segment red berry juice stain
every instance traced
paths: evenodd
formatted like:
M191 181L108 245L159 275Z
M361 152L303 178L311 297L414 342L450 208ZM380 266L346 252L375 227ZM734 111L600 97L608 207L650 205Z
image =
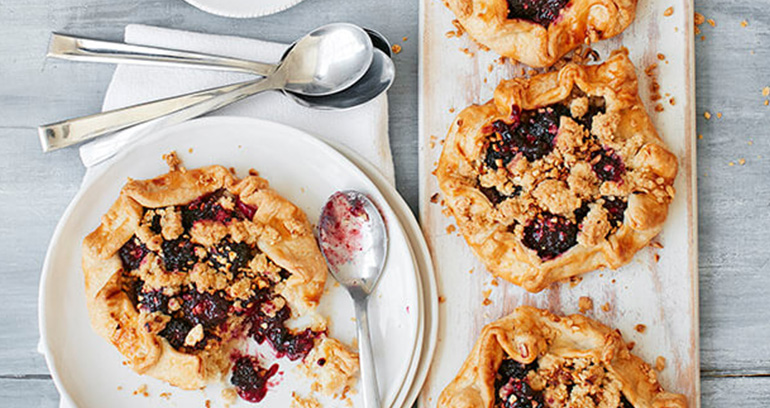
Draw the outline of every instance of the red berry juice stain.
M353 198L342 192L334 193L324 207L319 224L322 250L331 265L341 265L351 261L356 253L363 250L362 238L362 230L370 221L369 217L364 208L364 201Z

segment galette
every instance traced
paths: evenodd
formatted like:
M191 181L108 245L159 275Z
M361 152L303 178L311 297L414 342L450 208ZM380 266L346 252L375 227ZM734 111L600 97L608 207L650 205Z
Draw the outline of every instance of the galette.
M493 274L533 292L541 291L552 283L603 267L617 268L627 263L661 231L674 195L673 183L677 173L677 159L657 134L638 94L636 73L624 49L599 65L568 64L558 71L504 81L496 88L493 99L484 105L467 107L452 123L436 171L440 187L464 237L473 251Z
M565 408L569 407L594 408L687 408L687 402L683 395L666 392L658 381L656 374L649 365L631 353L619 332L581 315L560 317L533 307L524 306L516 309L512 314L486 326L457 376L442 392L438 401L438 408Z
M532 67L547 67L552 65L568 52L583 44L610 38L623 32L635 18L637 0L444 0L457 17L459 22L472 38L501 55L523 63Z
M113 344L137 373L152 376L184 389L198 389L213 381L222 380L232 368L230 381L241 397L249 401L260 401L265 394L267 381L277 371L277 366L263 367L257 356L243 355L236 346L249 336L260 343L267 341L279 356L294 360L305 359L317 344L326 343L326 323L314 312L324 289L327 268L304 212L270 188L266 180L255 175L239 179L221 165L187 170L172 153L166 157L172 171L150 180L129 180L97 229L88 235L83 242L83 263L87 305L92 325L96 332ZM357 356L343 349L335 341L330 349L357 368ZM304 316L309 321L299 327L286 323ZM356 370L347 368L346 375L353 376Z

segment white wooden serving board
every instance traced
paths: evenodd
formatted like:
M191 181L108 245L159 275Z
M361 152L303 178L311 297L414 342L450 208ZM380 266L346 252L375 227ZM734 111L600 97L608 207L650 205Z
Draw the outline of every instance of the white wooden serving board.
M420 398L421 407L434 407L443 388L454 378L484 325L512 312L520 304L534 305L561 314L578 313L578 298L588 296L594 300L594 308L587 315L621 330L625 339L636 343L633 352L652 365L659 355L666 359L666 367L659 375L662 385L669 391L686 394L690 407L700 407L697 248L697 209L696 204L693 27L693 0L639 0L636 19L623 35L593 45L604 61L611 50L625 46L637 68L641 95L659 133L679 159L679 172L675 185L677 193L663 231L657 239L663 249L649 247L640 251L630 264L616 271L604 270L590 273L574 288L568 283L557 284L535 296L501 279L494 285L493 278L475 258L458 232L449 232L455 220L442 214L442 206L429 200L439 189L433 173L450 123L465 106L487 102L499 80L519 75L522 67L494 62L500 56L491 51L482 51L466 34L459 38L448 38L446 33L455 29L452 24L454 16L441 0L421 0L420 130L420 210L422 226L434 258L440 295L444 301L440 305L440 324L437 348L431 371ZM657 79L660 84L664 111L657 114L649 97L652 79L645 74L645 68L658 62ZM638 323L647 326L643 334L633 329ZM492 303L486 307L482 303L487 293ZM606 302L612 307L607 313L600 308ZM674 9L672 16L663 15L670 6ZM658 53L665 55L665 61L658 61Z

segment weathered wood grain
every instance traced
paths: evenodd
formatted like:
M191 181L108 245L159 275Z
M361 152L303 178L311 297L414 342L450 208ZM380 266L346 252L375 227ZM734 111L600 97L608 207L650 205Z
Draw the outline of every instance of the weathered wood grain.
M422 180L420 199L422 225L433 253L439 279L439 291L447 300L442 306L436 360L420 400L424 405L433 406L443 388L453 379L476 340L482 326L511 312L519 304L533 304L560 314L576 313L579 296L592 296L596 308L588 315L619 329L627 339L636 343L634 352L650 363L660 354L670 362L670 368L658 375L667 390L685 394L691 406L698 408L700 396L699 384L697 257L694 161L695 148L692 29L692 1L658 2L639 2L634 22L624 34L612 40L592 45L605 59L614 48L627 47L639 73L640 93L659 133L679 159L679 176L676 184L677 194L664 230L656 240L664 245L664 250L642 250L631 263L617 272L603 271L585 275L581 284L574 288L562 283L534 295L504 281L495 280L472 254L463 239L455 232L454 219L446 219L441 205L433 204L430 199L439 189L432 173L441 151L439 143L456 114L468 105L487 102L500 80L520 75L521 68L496 62L497 54L483 50L466 35L458 39L445 38L454 15L439 3L428 0L423 1L420 135ZM658 81L667 97L662 112L653 112L654 103L649 99L650 79L643 71L653 63L657 63ZM640 322L648 327L644 336L634 332L633 327ZM609 313L598 309L605 303L612 305ZM652 259L655 254L660 256L660 263ZM664 12L673 4L673 13ZM657 56L665 53L664 62Z

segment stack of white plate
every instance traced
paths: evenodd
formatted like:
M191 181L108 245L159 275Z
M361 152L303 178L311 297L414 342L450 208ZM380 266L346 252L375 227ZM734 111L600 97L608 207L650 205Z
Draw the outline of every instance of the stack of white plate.
M233 18L251 18L264 16L280 12L289 8L301 2L303 0L184 0L188 3L206 12L217 15Z
M204 406L206 399L221 406L220 385L212 385L201 391L183 391L148 377L138 375L121 363L122 357L113 346L95 334L89 324L85 301L83 276L80 264L82 239L99 224L100 218L116 198L127 178L151 178L168 171L161 155L175 150L188 168L217 164L234 168L241 177L253 168L269 181L274 189L303 209L314 224L317 220L323 203L334 191L354 189L368 194L381 209L387 225L389 237L389 253L382 279L370 303L371 329L383 407L410 407L416 399L427 373L435 346L438 320L438 297L431 259L420 229L408 207L396 191L372 165L353 152L339 146L334 147L296 129L270 122L247 118L217 117L200 119L165 129L149 137L95 170L89 170L81 187L56 228L44 265L40 291L40 313L41 347L65 406L81 407ZM330 334L348 344L353 343L355 332L352 303L346 292L330 277L319 311L330 319ZM280 360L282 374L273 382L262 406L290 406L292 390L307 396L310 385L289 362ZM132 395L133 391L146 384L150 397ZM349 394L355 406L360 406L360 392ZM254 406L242 401L237 406Z

